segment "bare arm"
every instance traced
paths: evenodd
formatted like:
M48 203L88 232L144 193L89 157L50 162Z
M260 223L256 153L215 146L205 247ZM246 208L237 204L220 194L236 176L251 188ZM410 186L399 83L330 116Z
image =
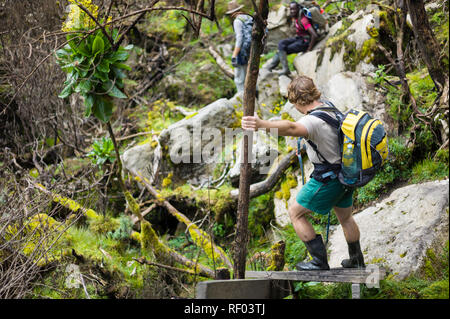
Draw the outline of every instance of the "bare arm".
M278 135L284 136L305 137L309 134L305 126L297 122L293 122L288 120L270 121L262 120L257 117L253 116L246 116L242 118L241 125L244 130L249 130L266 129L267 132L272 128L278 129Z
M312 26L307 30L311 37L309 45L307 51L311 51L315 44L317 40L318 36L316 32Z

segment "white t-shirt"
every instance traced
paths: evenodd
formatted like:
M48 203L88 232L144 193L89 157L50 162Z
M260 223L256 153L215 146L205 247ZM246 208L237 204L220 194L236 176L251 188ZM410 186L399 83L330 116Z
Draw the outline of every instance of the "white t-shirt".
M340 150L337 132L334 128L318 117L311 115L307 115L297 121L306 127L308 134L305 138L315 143L321 155L325 157L326 160L332 164L336 164L340 163ZM306 142L306 152L311 162L317 164L324 163L321 157L318 156L310 144ZM334 118L337 117L331 112L326 112Z

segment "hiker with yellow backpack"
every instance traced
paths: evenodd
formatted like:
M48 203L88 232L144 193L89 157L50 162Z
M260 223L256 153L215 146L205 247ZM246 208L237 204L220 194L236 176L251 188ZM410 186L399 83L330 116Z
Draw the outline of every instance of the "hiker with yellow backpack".
M371 180L387 158L388 153L387 138L382 123L376 119L372 119L368 113L355 110L343 114L329 101L320 100L321 95L311 78L304 76L298 76L291 81L288 87L288 98L298 111L306 115L297 122L287 120L271 121L262 120L256 116L246 116L242 118L242 128L246 130L266 129L268 131L273 128L278 129L278 135L287 136L304 137L306 141L306 152L314 166L314 170L309 181L302 187L296 198L296 202L288 208L289 215L296 233L303 242L312 258L310 262L301 262L296 265L297 270L329 270L326 248L321 235L316 233L306 216L312 212L325 215L333 209L342 227L348 245L349 259L344 259L341 264L345 268L361 268L365 267L363 254L360 247L360 234L359 229L352 215L352 197L354 189L364 185Z

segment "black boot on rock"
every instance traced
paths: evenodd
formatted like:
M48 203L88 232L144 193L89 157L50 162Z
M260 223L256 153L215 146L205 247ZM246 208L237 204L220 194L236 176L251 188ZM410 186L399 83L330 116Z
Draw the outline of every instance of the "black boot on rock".
M324 244L321 235L316 235L316 238L312 240L304 243L306 247L312 258L312 260L308 262L301 262L296 265L296 270L329 270L330 268L327 261L327 252Z
M360 243L359 240L357 241L352 243L348 243L349 259L344 259L341 263L341 265L345 268L365 268L365 266L363 254L360 247Z

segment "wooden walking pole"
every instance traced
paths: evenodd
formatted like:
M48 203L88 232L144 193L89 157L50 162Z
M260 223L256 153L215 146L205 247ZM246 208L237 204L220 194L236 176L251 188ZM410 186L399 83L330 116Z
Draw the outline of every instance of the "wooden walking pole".
M245 134L243 140L243 161L241 162L240 175L236 235L233 247L233 257L234 261L233 270L233 275L235 279L245 279L245 270L248 236L248 215L249 201L250 179L250 168L251 163L249 158L252 154L252 144L248 142L252 140L253 132L249 132L250 134ZM247 70L247 75L245 80L243 101L244 116L250 116L254 115L254 111L256 91L256 86L259 70L260 56L263 51L264 47L263 43L265 34L266 22L268 15L268 0L260 0L258 8L253 0L252 1L255 11L250 54Z

